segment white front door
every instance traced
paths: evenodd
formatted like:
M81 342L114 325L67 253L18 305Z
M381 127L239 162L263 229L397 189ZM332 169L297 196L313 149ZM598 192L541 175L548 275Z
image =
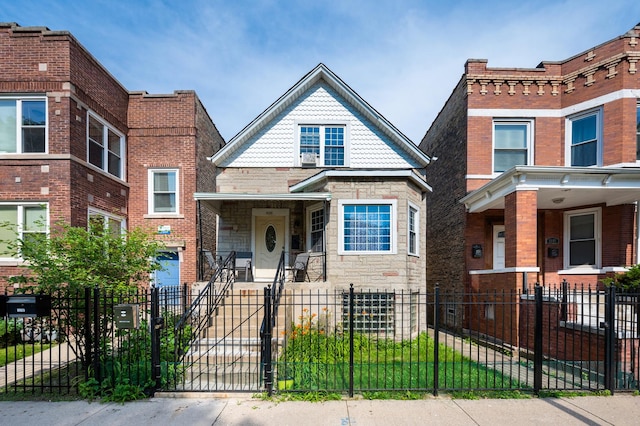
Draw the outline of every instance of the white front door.
M493 269L505 269L505 225L495 225L493 228Z
M256 280L261 281L272 281L275 276L282 251L285 249L286 241L286 216L275 214L255 216L254 229L255 263L254 275Z

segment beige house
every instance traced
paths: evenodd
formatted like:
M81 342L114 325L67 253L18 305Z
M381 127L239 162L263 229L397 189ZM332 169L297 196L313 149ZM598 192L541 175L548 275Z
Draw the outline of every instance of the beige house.
M309 255L308 268L297 275L298 280L329 289L347 288L351 282L357 288L391 291L424 289L426 276L425 195L431 189L425 180L425 168L431 159L324 65L319 64L226 144L211 160L216 167L216 192L194 194L202 209L211 209L218 215L217 228L217 256L225 257L232 250L251 259L251 269L246 279L260 288L273 280L282 251L288 264L292 264L299 254Z

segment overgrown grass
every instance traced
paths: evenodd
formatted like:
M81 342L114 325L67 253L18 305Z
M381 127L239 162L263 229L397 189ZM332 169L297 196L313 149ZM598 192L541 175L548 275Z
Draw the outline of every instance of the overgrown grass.
M454 390L519 390L527 387L519 381L471 360L450 348L441 344L436 350L433 339L423 332L417 338L398 342L390 339L375 339L362 334L354 335L354 362L353 369L354 389L367 392L368 397L378 395L404 395L413 397L412 393L422 393L436 388L441 391ZM299 392L325 390L331 392L343 392L349 389L349 335L325 335L321 330L302 327L291 334L277 364L278 378L293 378L294 384L290 390ZM436 351L439 357L437 367L434 362ZM436 387L436 367L438 374Z
M0 349L0 367L3 367L10 363L24 358L39 352L49 349L51 346L51 344L19 344L5 347Z

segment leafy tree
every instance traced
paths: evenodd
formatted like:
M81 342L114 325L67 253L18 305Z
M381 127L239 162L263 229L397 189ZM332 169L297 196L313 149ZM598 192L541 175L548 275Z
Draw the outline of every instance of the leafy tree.
M20 283L18 291L52 295L52 307L56 315L60 336L74 341L72 348L82 363L87 366L85 331L85 309L84 288L99 289L101 293L122 301L122 295L135 291L139 286L148 284L150 274L161 267L155 260L163 245L142 229L137 228L121 234L105 227L102 221L91 221L89 228L73 227L65 223L57 223L48 234L25 233L23 239L17 237L10 241L1 241L0 245L7 248L5 253L24 260L23 273L9 278L9 282ZM112 313L107 308L100 313L103 325L109 321ZM5 224L1 227L12 229L10 224Z

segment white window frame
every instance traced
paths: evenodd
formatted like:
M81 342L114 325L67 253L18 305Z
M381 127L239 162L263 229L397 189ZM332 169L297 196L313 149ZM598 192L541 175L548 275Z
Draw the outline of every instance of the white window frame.
M636 162L640 162L640 100L636 105Z
M491 170L494 175L499 175L505 171L495 172L496 164L495 165L496 152L496 125L525 125L527 129L526 132L526 152L527 150L526 159L527 163L523 165L534 165L534 119L520 119L498 118L494 118L492 124L492 168Z
M148 196L147 194L148 202L148 216L156 216L174 217L180 215L180 188L181 184L180 179L180 172L179 168L150 168L148 171ZM165 173L169 172L173 172L176 174L175 181L175 212L156 212L155 210L154 193L155 195L154 177L156 173Z
M566 211L564 214L564 245L563 249L564 265L565 270L584 270L591 271L600 269L601 265L601 252L602 254L601 232L602 208L591 208L589 209L585 209ZM584 215L594 215L594 221L595 257L595 265L570 265L570 246L571 242L570 227L570 218L574 216L582 216Z
M89 208L87 218L89 224L92 217L99 217L103 218L105 228L109 227L108 226L108 220L113 220L119 222L120 224L121 233L124 234L126 230L126 220L124 217L116 215L97 209L93 208Z
M50 217L49 202L0 202L0 206L13 206L17 207L16 215L17 213L17 239L22 240L24 237L24 207L37 206L44 207L45 213L44 233L48 236L50 227ZM16 257L12 257L4 255L0 255L0 260L9 260L11 261L22 260L21 256Z
M308 251L314 249L312 242L312 216L314 212L323 211L323 221L322 239L323 243L321 248L320 246L320 252L324 252L325 248L326 240L326 228L325 230L326 219L324 216L326 213L324 210L324 203L317 203L307 208L306 213L306 223L308 224L306 228L306 246Z
M301 128L306 127L315 127L319 128L319 152L316 157L316 167L334 167L338 168L349 167L350 159L349 152L350 140L349 136L350 132L350 127L348 123L342 122L301 123L296 123L295 148L295 167L302 167L302 157L300 140L301 138ZM338 127L344 128L344 136L343 142L344 156L344 163L341 165L325 165L325 128L336 128Z
M15 151L11 152L0 152L0 155L7 154L19 154L23 155L44 154L48 154L48 133L49 125L48 102L48 98L45 96L1 96L0 101L12 100L16 102L16 130L15 143L16 141ZM44 145L44 150L41 152L23 152L22 130L23 126L22 121L22 103L25 101L44 101L45 105Z
M413 203L409 202L407 210L407 251L408 255L415 256L420 256L420 208ZM411 223L411 218L412 212L415 212L413 221L414 223L414 228L413 233L415 241L414 242L414 249L412 252L411 247L412 234Z
M346 199L338 201L338 239L338 255L364 255L397 254L397 200L393 199ZM390 231L390 249L386 251L384 250L373 251L357 250L345 250L344 245L344 205L387 205L391 206Z
M598 167L603 165L603 132L602 128L603 118L603 111L601 107L585 111L566 117L565 122L565 165L569 167ZM596 115L596 159L595 164L587 166L572 166L572 136L573 122L593 115Z
M86 146L87 150L87 163L92 167L120 180L125 180L126 164L126 140L124 135L113 126L92 111L87 111L86 130L86 138L87 142ZM92 141L90 137L90 120L92 119L103 125L102 144L102 167L91 163L90 152L90 148ZM109 172L109 141L108 139L109 131L111 132L120 138L120 152L119 156L120 160L119 176Z

